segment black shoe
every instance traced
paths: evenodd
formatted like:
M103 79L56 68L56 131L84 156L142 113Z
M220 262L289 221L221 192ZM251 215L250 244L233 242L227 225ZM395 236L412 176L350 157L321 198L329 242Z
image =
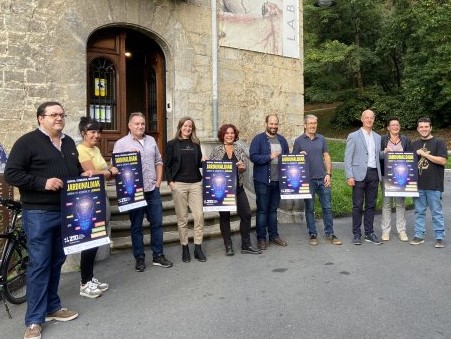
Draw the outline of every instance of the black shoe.
M189 247L188 245L182 245L182 261L186 263L190 262L191 260L190 254Z
M206 257L202 251L201 245L199 244L195 244L194 257L196 259L201 262L205 262L207 260Z
M368 242L379 245L383 243L377 238L377 237L374 233L370 233L372 234L365 235L365 242Z
M361 236L357 235L355 235L353 239L353 242L351 242L355 245L361 245Z
M145 259L143 258L137 258L135 268L137 272L144 272L146 270Z
M225 255L228 256L234 256L234 251L232 245L228 245L230 246L226 246L226 251Z
M167 268L169 268L173 266L173 263L166 259L164 255L162 254L155 257L153 257L153 265L162 267Z
M246 248L242 248L241 251L242 254L260 254L263 252L260 250L255 248L250 245Z

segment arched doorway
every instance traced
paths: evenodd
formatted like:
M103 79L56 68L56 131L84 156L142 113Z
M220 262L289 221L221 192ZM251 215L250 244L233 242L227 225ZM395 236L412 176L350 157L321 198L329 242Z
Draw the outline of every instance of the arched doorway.
M133 112L142 112L146 117L146 133L154 137L163 155L166 141L165 86L165 60L163 52L159 45L147 35L132 29L115 27L116 28L106 28L96 31L90 36L87 46L87 110L89 115L99 120L103 126L103 138L100 146L102 154L109 160L115 141L128 133L128 116Z

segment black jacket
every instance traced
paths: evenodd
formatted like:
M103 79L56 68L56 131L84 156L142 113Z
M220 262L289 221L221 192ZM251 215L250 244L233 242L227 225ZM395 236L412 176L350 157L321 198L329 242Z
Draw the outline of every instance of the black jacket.
M173 182L175 178L180 169L181 163L181 148L179 139L172 139L167 143L166 147L164 163L165 173L166 179L168 183ZM198 168L202 168L202 153L201 148L199 144L194 143L195 160Z

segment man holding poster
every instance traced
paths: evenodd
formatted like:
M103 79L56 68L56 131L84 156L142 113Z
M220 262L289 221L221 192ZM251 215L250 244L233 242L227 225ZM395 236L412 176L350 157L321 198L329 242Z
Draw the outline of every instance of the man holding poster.
M315 222L314 209L315 193L318 194L323 214L324 232L327 240L336 245L340 245L343 243L334 235L331 199L331 176L332 164L325 138L321 134L317 134L317 122L318 118L314 115L308 115L304 118L305 128L305 133L296 139L293 148L293 154L305 154L308 160L307 163L309 168L310 182L310 191L312 195L312 199L304 199L306 221L310 238L309 244L314 246L318 245L317 232Z
M145 134L145 129L146 125L144 115L138 111L130 114L128 126L130 133L116 142L114 146L113 153L133 152L139 152L141 157L142 171L144 183L144 197L148 205L128 211L131 224L130 228L133 252L136 262L135 268L137 272L142 272L146 270L145 259L143 235L143 221L145 213L150 224L151 247L153 254L153 265L167 268L172 267L172 263L166 259L163 253L162 203L160 195L160 185L162 180L163 170L163 163L161 155L155 140L153 137Z
M277 211L281 198L279 184L279 155L289 153L289 148L287 140L281 135L277 133L278 131L279 120L277 114L268 114L265 119L266 127L265 131L255 136L252 141L250 147L250 159L254 165L254 170L253 175L257 209L256 220L257 246L259 250L266 250L268 245L267 240L267 235L270 243L280 246L287 246L287 242L278 235Z
M424 243L426 220L426 210L428 206L432 216L432 224L436 239L435 248L441 248L445 247L444 239L445 237L445 225L441 201L444 188L444 171L448 156L446 144L443 140L433 137L431 133L432 129L431 120L428 118L419 118L417 125L417 130L420 135L420 139L412 142L412 149L418 156L418 181L419 197L414 199L415 205L415 214L414 218L415 222L414 229L415 230L414 239L409 243L412 245L418 245Z
M66 114L60 103L56 102L45 102L37 108L37 119L39 128L20 137L13 146L5 170L5 179L9 184L19 188L23 208L22 217L22 223L27 239L27 244L30 262L27 271L27 308L25 318L26 329L24 338L41 338L41 324L51 320L68 321L78 317L78 313L62 307L58 292L61 268L66 258L63 248L63 243L61 235L61 200L60 191L63 187L63 179L77 177L81 174L92 175L90 171L83 173L78 158L78 153L73 139L63 133Z

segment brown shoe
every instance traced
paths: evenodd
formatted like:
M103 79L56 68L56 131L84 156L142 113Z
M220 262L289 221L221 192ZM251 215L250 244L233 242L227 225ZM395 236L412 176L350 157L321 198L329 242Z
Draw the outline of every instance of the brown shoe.
M341 242L334 234L330 234L332 235L326 236L326 239L331 242L331 244L336 245L340 245L342 244L342 240Z
M66 308L61 308L61 309L46 316L45 318L45 322L53 320L60 321L69 321L74 319L78 317L78 313L74 311L71 311Z
M260 250L266 250L267 248L267 244L265 240L259 240L257 244L257 248Z
M41 337L41 326L38 324L32 324L28 326L24 334L24 339L40 339Z
M319 243L317 237L317 235L315 234L314 234L310 235L310 237L309 244L313 246L317 246Z
M272 240L270 240L270 243L280 246L287 246L287 242L283 240L279 237L277 238L276 238Z

